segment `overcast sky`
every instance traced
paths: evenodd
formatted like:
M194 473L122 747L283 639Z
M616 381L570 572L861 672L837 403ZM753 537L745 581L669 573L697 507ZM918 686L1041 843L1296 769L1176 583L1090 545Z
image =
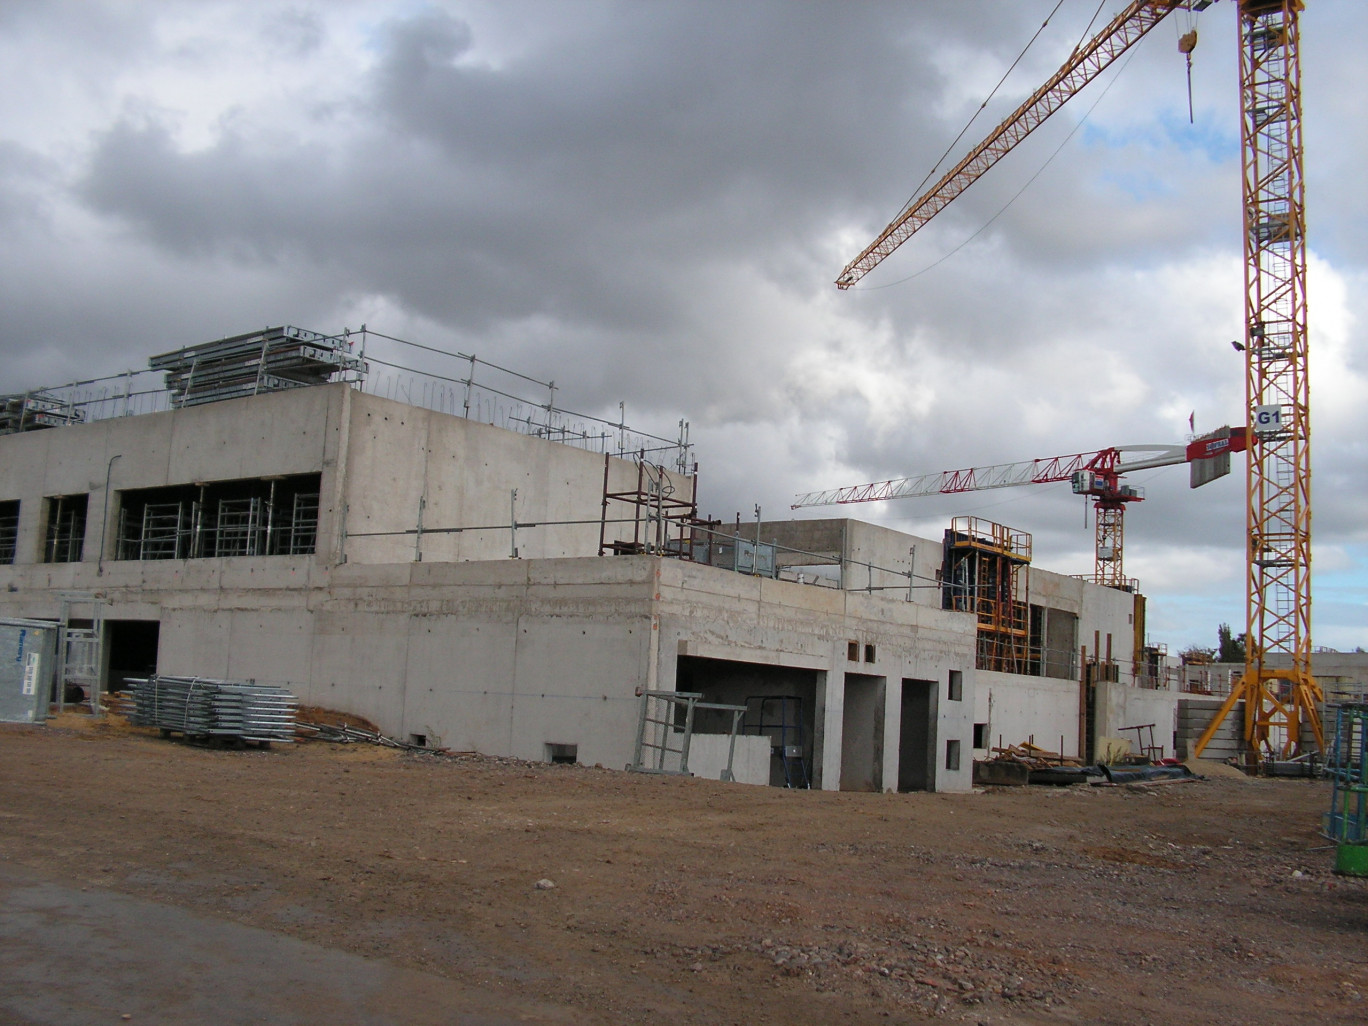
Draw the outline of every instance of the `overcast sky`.
M1190 124L1185 69L1175 41L1190 17L1177 13L850 293L831 282L915 191L1052 10L1056 0L910 0L825 2L285 2L0 0L0 392L143 367L149 354L281 322L327 332L360 326L482 356L556 382L565 406L610 416L668 436L688 418L701 467L702 513L784 516L798 491L1150 441L1175 442L1243 416L1242 328L1238 108L1234 0L1222 0L1199 17ZM1302 22L1314 447L1315 643L1342 649L1368 644L1368 254L1367 8L1358 0L1311 0ZM1192 493L1183 467L1134 475L1148 497L1128 512L1126 570L1150 597L1150 637L1172 648L1214 643L1218 622L1244 627L1242 460L1232 477ZM938 539L950 514L973 513L1034 533L1037 565L1068 574L1092 571L1091 513L1060 485L834 509ZM1097 12L1096 0L1066 0L959 148L976 141L1057 68Z

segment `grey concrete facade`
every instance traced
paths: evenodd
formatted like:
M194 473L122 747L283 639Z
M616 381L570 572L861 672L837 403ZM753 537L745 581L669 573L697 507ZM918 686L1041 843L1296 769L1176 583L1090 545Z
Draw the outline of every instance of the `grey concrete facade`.
M174 411L0 437L0 500L20 503L14 562L0 567L0 615L56 618L62 592L98 593L110 628L155 624L155 668L163 673L256 679L289 685L303 701L363 715L399 737L421 735L428 744L541 760L557 745L583 762L622 767L632 757L639 690L675 689L683 679L712 699L738 703L753 695L792 696L813 784L824 788L965 790L970 786L974 699L974 621L924 603L744 575L659 555L597 556L606 471L610 492L636 487L636 464L367 395L339 383ZM246 481L274 493L274 483L303 477L319 495L312 551L130 558L130 512L171 488L191 494ZM629 503L612 503L608 538L629 541L640 528ZM55 521L58 499L82 500L83 520ZM53 558L54 526L71 530L65 557ZM675 494L689 494L694 479L674 474L668 481Z
M993 747L1031 741L1070 756L1083 756L1087 737L1115 737L1127 726L1155 723L1155 738L1172 756L1177 694L1150 688L1136 669L1137 642L1143 643L1143 599L1133 594L1031 566L1023 568L1025 602L1032 610L1030 647L1032 672L1022 674L975 670L972 694L973 757L989 758ZM780 546L779 562L789 568L788 577L826 567L843 588L893 602L940 608L943 540L923 538L851 519L777 521L741 527L740 534ZM1089 702L1081 684L1084 662L1104 664Z

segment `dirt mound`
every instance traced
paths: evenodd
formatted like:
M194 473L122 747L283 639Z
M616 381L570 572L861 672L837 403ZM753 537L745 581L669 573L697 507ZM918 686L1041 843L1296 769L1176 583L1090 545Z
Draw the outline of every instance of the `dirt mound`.
M357 714L334 710L319 706L300 705L297 712L296 722L337 727L351 727L374 733L380 733L379 727L371 721Z

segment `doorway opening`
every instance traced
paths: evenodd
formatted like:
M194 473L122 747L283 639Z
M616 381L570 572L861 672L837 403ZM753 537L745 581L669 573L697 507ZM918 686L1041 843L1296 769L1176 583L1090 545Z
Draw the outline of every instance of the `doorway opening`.
M678 656L676 690L702 694L701 703L746 706L741 733L767 736L771 742L770 785L778 787L820 787L820 739L817 734L818 714L818 671L814 670L694 656ZM693 734L727 734L732 730L732 713L698 708L693 723Z
M898 788L899 792L934 790L937 756L937 740L935 726L938 713L938 686L936 681L904 678L902 682L902 699L899 748Z
M131 679L143 679L157 673L159 645L159 620L107 620L105 624L108 657L107 690L111 692L126 690Z
M883 786L882 768L884 751L883 737L885 716L886 678L872 675L847 673L845 677L844 701L842 723L842 752L840 790L881 792Z

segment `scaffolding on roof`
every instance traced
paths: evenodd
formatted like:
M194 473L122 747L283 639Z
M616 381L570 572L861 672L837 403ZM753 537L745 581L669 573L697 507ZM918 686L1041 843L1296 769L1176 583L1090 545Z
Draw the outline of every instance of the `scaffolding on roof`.
M339 373L351 372L365 374L365 360L352 352L350 336L329 336L291 326L282 326L222 339L153 356L148 362L151 370L164 372L172 407L190 406L329 382Z
M0 396L0 434L5 434L38 429L64 426L83 421L83 413L70 402L47 394L42 390L32 392Z

